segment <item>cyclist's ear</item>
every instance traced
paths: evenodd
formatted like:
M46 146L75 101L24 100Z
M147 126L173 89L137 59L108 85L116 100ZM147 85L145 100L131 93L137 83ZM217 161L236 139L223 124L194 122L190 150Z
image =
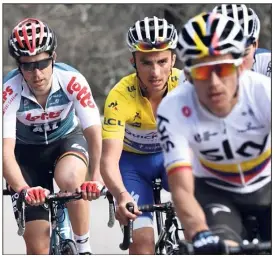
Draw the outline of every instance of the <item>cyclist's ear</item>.
M176 60L176 54L172 53L172 66L171 64L172 68L173 68L175 64Z
M135 62L134 57L131 57L130 60L131 63L134 68L136 69L136 65Z

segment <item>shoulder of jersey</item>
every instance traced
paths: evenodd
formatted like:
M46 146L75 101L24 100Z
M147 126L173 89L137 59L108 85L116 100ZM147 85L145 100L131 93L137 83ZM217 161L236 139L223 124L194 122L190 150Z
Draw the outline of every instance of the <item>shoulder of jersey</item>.
M179 79L182 72L181 70L176 68L172 68L172 73L169 79L169 80L173 85L173 87L176 87L178 84Z
M269 49L261 48L257 48L255 52L255 55L260 55L264 54L267 55L271 55L271 51L267 50Z
M120 79L120 81L115 84L113 88L111 88L110 92L113 91L119 92L121 94L125 96L130 94L135 91L136 91L137 86L136 73L132 73Z
M59 79L61 80L63 85L65 85L69 83L72 79L74 77L78 78L79 81L84 80L85 80L85 77L76 69L71 66L64 63L55 63L54 66L54 72L55 72L59 75Z
M21 78L22 76L18 68L16 69L15 69L11 71L5 76L3 81L4 83L4 84L8 82L9 81L13 80L19 77Z
M160 106L161 109L165 109L170 110L170 109L178 104L179 105L183 104L184 105L190 104L192 101L194 91L194 87L187 81L188 82L185 82L183 87L181 86L177 87L170 92L163 98L161 103Z
M23 89L21 85L23 80L22 75L19 70L20 69L15 69L11 71L4 77L3 82L3 93L4 91L15 92L21 92Z
M249 89L253 89L258 92L261 87L267 87L271 88L271 79L268 77L260 73L251 70L247 70L245 71L244 71L240 78L240 82L242 83L243 89L247 90Z

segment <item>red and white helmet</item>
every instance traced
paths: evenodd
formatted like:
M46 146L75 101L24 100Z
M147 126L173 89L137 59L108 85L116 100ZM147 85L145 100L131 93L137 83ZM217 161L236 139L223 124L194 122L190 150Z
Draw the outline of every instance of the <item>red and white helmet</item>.
M38 19L31 18L27 18L18 23L14 28L11 34L8 42L9 52L13 58L18 59L22 56L33 56L43 52L49 52L51 55L55 50L57 46L57 39L55 34L53 30L49 28L47 24Z

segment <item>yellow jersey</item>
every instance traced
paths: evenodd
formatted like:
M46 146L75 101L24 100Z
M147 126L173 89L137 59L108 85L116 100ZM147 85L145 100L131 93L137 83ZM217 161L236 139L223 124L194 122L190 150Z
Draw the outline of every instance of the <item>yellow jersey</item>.
M133 73L123 78L112 88L107 97L104 110L103 133L103 139L122 139L124 143L123 150L141 154L148 154L162 151L157 133L156 120L150 103L147 98L143 96L141 91L136 73ZM168 85L168 93L177 86L181 70L173 68L167 83Z

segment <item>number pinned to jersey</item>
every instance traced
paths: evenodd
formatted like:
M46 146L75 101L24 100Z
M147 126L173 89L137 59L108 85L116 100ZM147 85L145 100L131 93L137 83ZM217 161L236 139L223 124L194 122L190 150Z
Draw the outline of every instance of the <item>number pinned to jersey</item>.
M185 117L190 117L191 116L191 112L192 112L190 108L188 106L184 106L182 109L182 112Z

